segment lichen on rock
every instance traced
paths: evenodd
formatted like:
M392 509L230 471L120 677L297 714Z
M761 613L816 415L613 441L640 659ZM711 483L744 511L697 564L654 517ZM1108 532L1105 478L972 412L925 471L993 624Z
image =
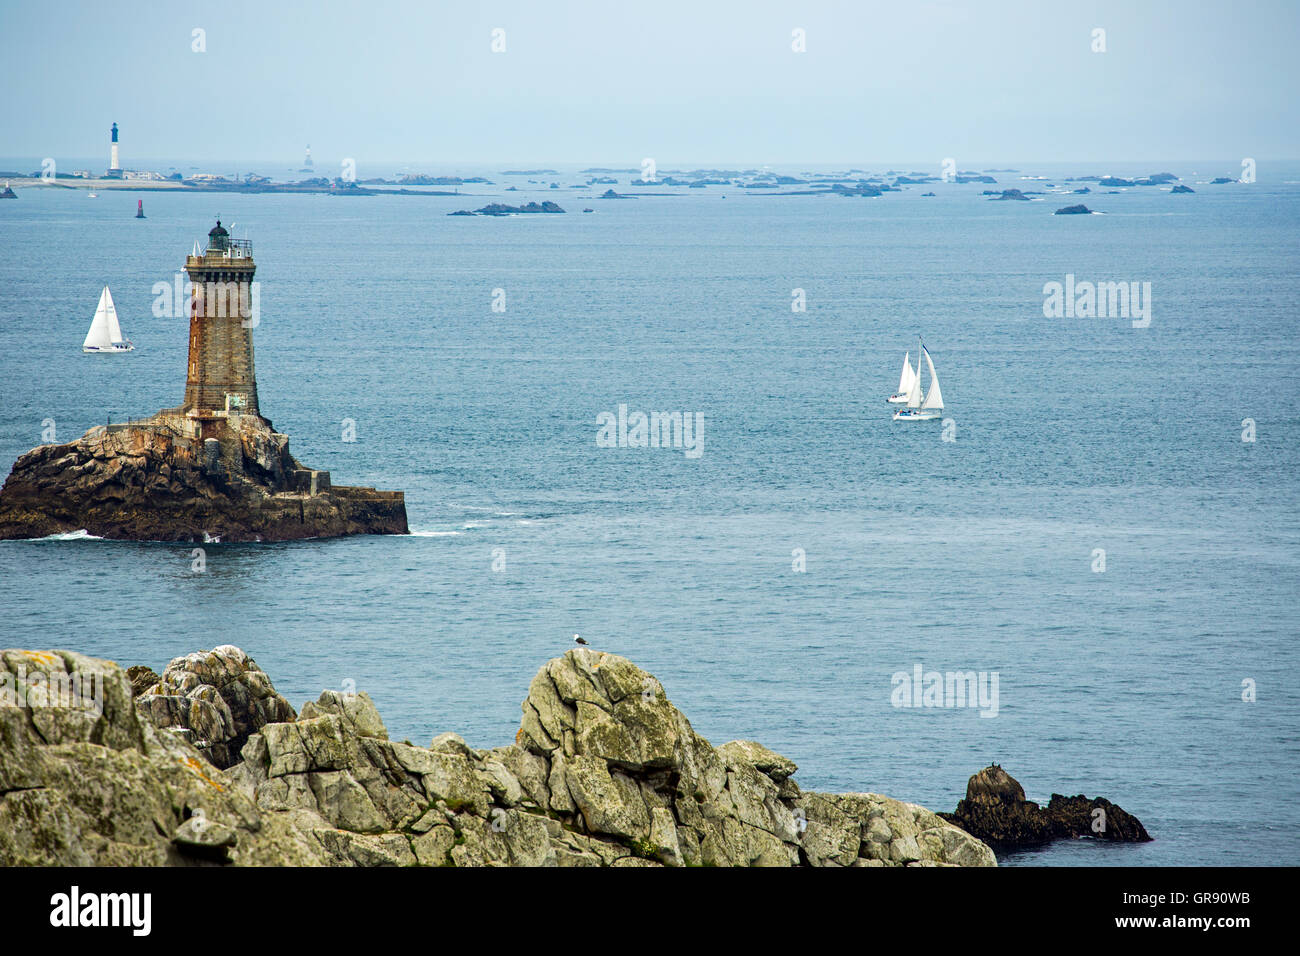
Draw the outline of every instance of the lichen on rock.
M996 865L989 847L925 809L872 793L830 794L803 792L794 781L795 763L750 740L713 747L670 702L659 682L626 659L588 649L573 650L545 664L530 685L516 744L480 751L453 733L438 735L427 748L392 741L369 695L326 691L296 716L243 651L225 646L175 659L159 680L135 698L127 674L112 663L70 654L9 651L0 656L10 675L26 660L46 672L99 673L105 686L101 714L38 715L31 705L0 708L0 864L528 866L877 866ZM156 698L186 701L202 719L178 724L176 704L157 705ZM243 738L239 759L222 769L208 760ZM202 751L195 746L197 728L209 735Z

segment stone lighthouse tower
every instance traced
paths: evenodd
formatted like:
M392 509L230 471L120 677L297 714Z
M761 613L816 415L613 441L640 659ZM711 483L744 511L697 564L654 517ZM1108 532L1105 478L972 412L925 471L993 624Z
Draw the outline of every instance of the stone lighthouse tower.
M200 254L187 256L185 269L192 284L187 381L182 409L190 418L219 418L231 413L259 416L252 334L258 319L258 291L253 280L255 269L249 240L234 240L219 221L209 233L207 248Z

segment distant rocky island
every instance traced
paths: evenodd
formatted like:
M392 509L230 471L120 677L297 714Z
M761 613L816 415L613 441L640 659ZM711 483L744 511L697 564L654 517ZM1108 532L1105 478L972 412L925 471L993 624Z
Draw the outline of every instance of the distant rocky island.
M546 201L541 203L530 202L520 206L514 206L498 203L492 203L473 211L463 210L453 212L446 214L452 216L505 216L521 214L562 214L566 211L554 202Z
M1085 205L1081 204L1078 204L1060 208L1056 210L1054 215L1082 215L1091 214L1092 211Z
M617 186L619 174L627 175L626 188L641 195L680 196L685 189L702 190L711 186L726 186L768 195L793 196L824 195L831 191L842 196L875 196L913 186L943 182L959 184L998 184L990 173L1019 172L1015 170L962 170L941 176L929 171L888 171L877 175L858 169L835 172L805 172L797 176L765 169L720 169L656 170L652 176L637 168L588 167L580 172L585 182L564 187L559 183L529 178L528 183L543 188L585 190L599 185ZM494 186L493 180L483 177L408 172L394 178L315 177L283 183L258 174L225 174L123 171L120 178L93 178L88 172L58 173L47 179L39 171L28 174L0 170L0 180L8 177L22 184L46 187L146 190L183 190L207 192L324 194L343 197L388 195L459 196L461 186ZM1065 182L1091 182L1104 191L1178 183L1178 177L1166 171L1141 176L1083 175L1066 178ZM567 174L550 168L503 170L501 177L559 177ZM1235 179L1219 176L1213 184L1233 183ZM1047 180L1045 176L1024 176L1028 179ZM519 186L507 185L505 191L517 191Z
M407 174L392 182L382 179L374 179L363 181L368 184L387 185L391 184L409 186L481 184L492 185L491 181L483 177L473 177L467 178L443 176L434 176L422 174Z
M270 541L357 534L407 534L408 528L403 492L331 484L330 473L305 467L289 453L289 439L260 414L254 370L250 294L255 267L248 242L232 239L218 220L204 253L187 257L185 268L193 284L187 379L183 404L140 420L94 427L74 442L41 446L19 457L0 491L0 539L33 538L83 530L105 538L168 541Z

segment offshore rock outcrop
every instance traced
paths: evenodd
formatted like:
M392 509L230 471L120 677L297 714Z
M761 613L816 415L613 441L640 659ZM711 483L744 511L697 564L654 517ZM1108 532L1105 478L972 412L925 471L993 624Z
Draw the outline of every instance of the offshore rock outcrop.
M1000 766L993 764L969 778L966 798L959 802L954 813L939 815L997 850L1026 848L1044 845L1056 839L1089 837L1116 842L1147 842L1152 839L1138 819L1104 798L1090 799L1083 795L1071 797L1053 793L1046 809L1026 799L1023 787Z
M453 216L503 216L525 214L562 214L566 211L552 201L545 201L540 204L536 202L529 202L519 206L497 203L491 203L474 211L460 210L447 214Z
M169 541L270 541L369 533L408 534L403 493L330 485L329 473L305 468L289 453L288 439L258 415L236 415L200 424L173 409L138 423L95 427L74 442L39 446L18 458L0 493L0 539L32 538L83 530L104 538Z
M601 866L718 865L905 866L996 865L988 846L924 808L871 793L827 794L804 792L794 781L795 763L754 742L734 741L716 748L694 731L654 678L623 658L579 648L545 664L529 688L516 743L488 750L472 749L454 733L437 736L427 748L391 740L368 694L323 693L294 719L268 720L249 733L238 763L223 771L212 764L216 748L196 749L184 733L154 725L155 710L139 702L158 695L156 685L134 700L132 682L117 665L68 652L7 651L0 654L0 676L13 699L0 706L0 865L446 865ZM221 694L217 684L272 690L243 652L228 646L173 661L160 682L176 688L212 687L232 712L271 714L268 695ZM51 706L50 689L88 677L100 680L99 707ZM148 672L135 671L137 688L149 680ZM210 694L188 698L215 704Z

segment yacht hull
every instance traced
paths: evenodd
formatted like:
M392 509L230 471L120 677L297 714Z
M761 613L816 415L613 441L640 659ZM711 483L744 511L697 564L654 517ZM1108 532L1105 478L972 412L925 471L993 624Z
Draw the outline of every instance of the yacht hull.
M899 411L893 415L893 421L903 421L907 422L936 420L941 418L941 413L936 411L923 411L919 412Z

